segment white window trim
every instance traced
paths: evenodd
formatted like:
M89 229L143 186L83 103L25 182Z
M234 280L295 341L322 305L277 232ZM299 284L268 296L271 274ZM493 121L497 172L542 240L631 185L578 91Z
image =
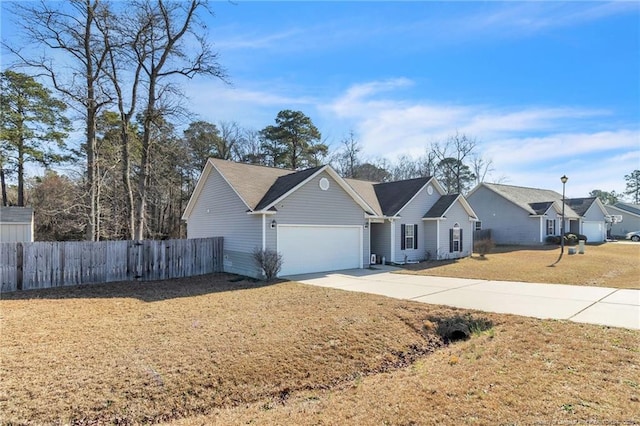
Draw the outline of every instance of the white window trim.
M405 240L404 242L405 250L414 250L415 244L415 237L414 232L415 228L415 224L405 224ZM411 244L408 244L409 238L411 242ZM410 236L409 234L409 230L411 234Z

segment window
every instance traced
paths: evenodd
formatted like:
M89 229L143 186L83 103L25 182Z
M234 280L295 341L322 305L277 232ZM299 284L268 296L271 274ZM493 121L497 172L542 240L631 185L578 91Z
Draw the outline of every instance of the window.
M475 231L479 231L482 230L482 222L480 221L476 221L475 224Z
M401 224L401 250L410 249L418 249L418 224Z
M548 219L547 221L546 219L546 235L555 235L556 233L555 228L556 230L555 220Z
M463 251L462 247L463 247L462 243L463 239L463 230L460 228L458 223L455 223L453 228L450 229L450 252L459 252Z

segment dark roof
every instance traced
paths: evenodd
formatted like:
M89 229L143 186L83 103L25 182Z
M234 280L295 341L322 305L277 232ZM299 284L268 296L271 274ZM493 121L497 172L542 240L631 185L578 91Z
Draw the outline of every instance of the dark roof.
M552 201L546 201L548 202L543 202L529 203L529 205L536 215L542 215L555 203Z
M384 183L375 184L374 189L384 216L395 216L415 195L432 177L422 177L413 179Z
M5 223L31 223L33 215L33 208L29 207L0 207L0 222Z
M255 210L262 210L312 175L324 166L319 166L278 177L275 182L264 195L260 202L256 205Z
M582 217L595 201L597 197L587 197L585 198L574 198L565 200L566 204L570 206L573 210Z
M460 194L448 194L440 197L436 202L423 217L426 218L438 218L442 217L452 204L456 201Z
M622 210L624 210L637 215L640 215L640 205L637 204L633 205L635 204L623 203L619 202L614 204L614 207L616 207Z

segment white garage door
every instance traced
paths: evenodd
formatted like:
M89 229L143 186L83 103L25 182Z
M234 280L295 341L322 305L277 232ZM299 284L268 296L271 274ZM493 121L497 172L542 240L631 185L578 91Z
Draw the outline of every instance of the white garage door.
M277 250L283 255L283 263L280 276L356 268L361 267L362 255L362 228L357 226L352 227L324 226L308 226L278 225L278 233Z
M603 222L593 221L584 221L583 224L583 233L587 238L587 242L603 242L605 237L604 224Z

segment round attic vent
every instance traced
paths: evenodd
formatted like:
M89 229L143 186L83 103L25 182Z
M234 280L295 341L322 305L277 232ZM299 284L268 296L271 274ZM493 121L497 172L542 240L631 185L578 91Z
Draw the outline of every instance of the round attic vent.
M427 191L428 195L432 195L433 193L433 188L430 184L427 188Z
M330 186L330 184L327 178L321 178L319 182L319 187L324 191L328 190Z

